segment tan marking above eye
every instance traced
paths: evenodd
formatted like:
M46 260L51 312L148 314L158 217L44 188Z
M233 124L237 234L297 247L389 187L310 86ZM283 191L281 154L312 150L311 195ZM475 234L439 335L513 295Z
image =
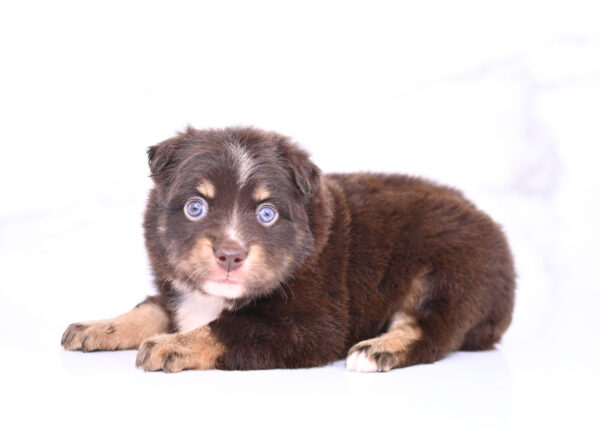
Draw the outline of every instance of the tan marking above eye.
M253 199L258 202L261 202L266 200L270 198L271 197L271 193L266 186L259 186L253 193Z
M210 199L214 198L216 192L215 187L213 183L207 180L202 180L204 181L199 182L196 188L199 193L205 197Z

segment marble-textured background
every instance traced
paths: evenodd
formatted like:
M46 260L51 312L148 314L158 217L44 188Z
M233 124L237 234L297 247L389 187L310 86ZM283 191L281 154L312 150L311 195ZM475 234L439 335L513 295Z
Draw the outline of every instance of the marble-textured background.
M0 4L0 347L2 370L0 414L6 426L0 437L6 447L47 443L102 445L118 440L122 444L207 443L227 440L248 444L304 445L322 440L344 444L432 442L466 446L559 442L596 447L600 440L594 427L600 414L600 364L597 358L600 288L595 278L600 267L600 177L598 173L600 142L600 12L593 2L478 1L373 2L101 2L30 2ZM63 328L72 321L108 317L126 311L153 291L141 236L141 218L149 183L144 149L189 125L205 127L247 124L288 133L309 150L323 171L398 171L427 177L456 186L503 224L514 250L520 278L514 322L497 350L485 353L459 353L433 365L415 367L382 375L346 374L342 362L321 369L265 372L186 372L178 375L146 374L133 368L135 352L100 354L64 353L58 345Z

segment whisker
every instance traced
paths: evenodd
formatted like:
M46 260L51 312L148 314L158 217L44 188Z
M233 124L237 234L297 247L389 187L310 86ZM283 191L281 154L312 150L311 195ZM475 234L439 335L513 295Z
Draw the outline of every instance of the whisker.
M198 278L204 274L206 270L206 266L200 266L196 267L191 273L186 273L186 277L188 281L194 284L196 284L198 280Z

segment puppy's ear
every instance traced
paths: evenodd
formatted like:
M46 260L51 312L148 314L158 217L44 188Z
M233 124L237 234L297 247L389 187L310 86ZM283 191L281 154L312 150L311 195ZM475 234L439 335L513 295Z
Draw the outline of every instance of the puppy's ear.
M148 163L150 168L151 176L156 179L163 171L171 159L175 149L173 144L168 140L159 144L149 147L147 151Z
M160 181L164 178L170 167L174 165L176 158L176 153L184 140L193 130L189 127L185 133L181 133L156 145L150 147L147 151L148 161L152 178L156 181Z
M308 197L312 196L317 190L319 186L321 171L310 159L308 153L298 147L292 143L286 138L279 140L279 148L287 160L288 164L291 169L296 185L302 194Z

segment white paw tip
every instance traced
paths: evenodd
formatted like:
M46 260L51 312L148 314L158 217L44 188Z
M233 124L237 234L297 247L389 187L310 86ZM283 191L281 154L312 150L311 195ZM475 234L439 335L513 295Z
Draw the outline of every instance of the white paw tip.
M358 352L354 352L348 356L346 360L346 369L349 371L354 371L356 368L356 363L358 355Z
M346 362L346 369L349 371L353 371L366 373L371 372L377 372L378 370L376 363L368 359L368 358L364 352L354 352L348 356Z

